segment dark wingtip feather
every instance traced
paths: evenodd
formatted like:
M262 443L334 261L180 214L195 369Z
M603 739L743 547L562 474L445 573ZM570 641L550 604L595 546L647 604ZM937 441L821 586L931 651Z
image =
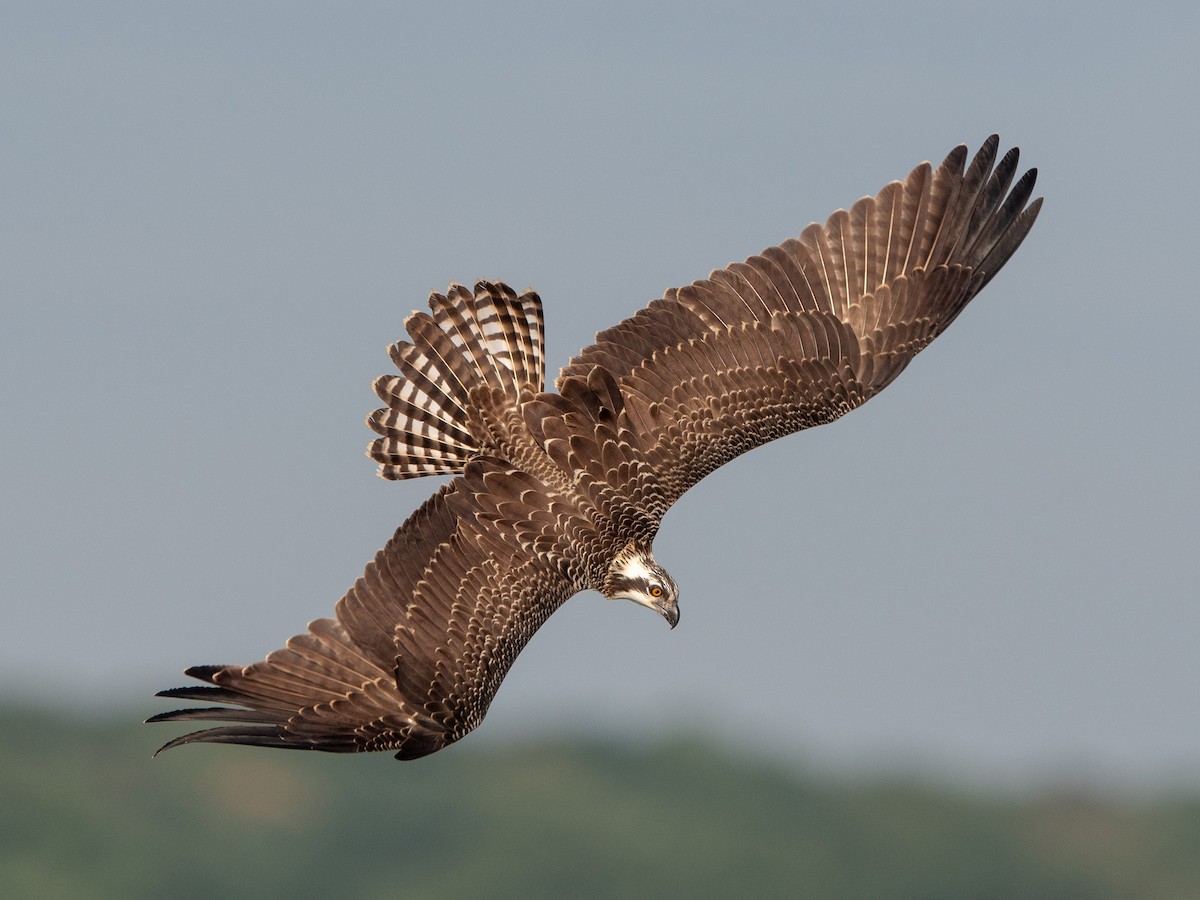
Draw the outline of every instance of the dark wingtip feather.
M170 711L157 714L145 720L145 724L172 721L200 720L205 721L236 721L267 725L273 725L284 721L285 717L257 710L222 707L207 707L203 708L189 708Z
M222 687L210 686L184 686L161 690L155 696L168 698L201 700L215 702L227 702L236 703L240 701L237 694Z
M1027 205L1016 215L1011 224L988 251L986 256L978 265L978 273L973 288L973 293L978 293L995 275L1004 264L1017 250L1028 234L1037 218L1042 206L1043 198L1039 197ZM1032 190L1032 177L1028 187Z
M209 696L213 693L221 691L221 688L209 686L183 686L174 688L164 689L157 692L153 695L157 697L173 698L196 699Z
M228 726L201 730L180 736L162 745L154 754L154 757L165 751L190 743L223 743L282 748L287 749L313 749L310 745L302 743L290 743L285 741L278 728L273 726L267 727Z
M964 143L956 146L948 153L941 165L943 167L950 170L961 172L969 152L969 147Z
M216 674L231 667L227 665L198 665L192 666L184 670L185 675L213 684Z

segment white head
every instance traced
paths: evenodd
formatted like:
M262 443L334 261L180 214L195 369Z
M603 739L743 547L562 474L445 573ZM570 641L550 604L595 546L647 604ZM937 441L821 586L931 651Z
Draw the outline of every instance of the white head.
M655 561L650 548L632 543L614 559L607 576L603 592L608 598L629 600L660 613L673 629L679 622L678 589L670 575Z

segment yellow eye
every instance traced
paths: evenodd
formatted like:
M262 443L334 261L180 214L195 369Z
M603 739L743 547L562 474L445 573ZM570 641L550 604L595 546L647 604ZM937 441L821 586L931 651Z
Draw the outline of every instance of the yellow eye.
M663 596L664 592L663 588L656 584L650 587L649 592L651 596L657 598Z

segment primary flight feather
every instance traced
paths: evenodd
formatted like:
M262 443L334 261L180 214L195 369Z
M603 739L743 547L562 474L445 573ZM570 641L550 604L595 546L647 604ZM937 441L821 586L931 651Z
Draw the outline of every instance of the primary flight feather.
M652 543L664 514L683 493L718 466L770 440L839 418L887 386L919 351L944 330L1016 250L1034 223L1042 200L1030 201L1036 169L1016 179L1017 149L997 160L998 138L992 135L971 162L960 145L935 169L928 164L782 244L666 295L604 333L565 366L550 393L544 390L543 327L539 296L487 281L430 295L430 313L415 312L405 322L410 339L389 348L399 374L380 377L373 386L385 405L366 420L379 435L367 451L387 480L446 473L455 476L403 523L327 619L320 619L255 665L192 666L185 673L207 684L161 691L159 696L222 704L163 713L147 721L204 721L225 723L176 738L161 749L206 741L340 752L390 750L400 759L420 758L458 740L477 726L518 653L543 622L574 593L588 589L656 609L673 628L679 620L676 582L653 558Z

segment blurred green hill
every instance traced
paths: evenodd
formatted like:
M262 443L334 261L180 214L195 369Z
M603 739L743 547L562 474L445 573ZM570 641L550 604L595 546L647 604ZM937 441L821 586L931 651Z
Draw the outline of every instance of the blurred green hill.
M150 898L235 897L474 898L793 897L816 898L1200 898L1200 797L1148 799L1144 802L1101 800L1076 792L1007 799L896 781L856 781L814 776L780 765L745 759L697 740L676 739L635 747L579 741L550 741L476 750L469 741L416 763L399 764L385 754L345 757L228 747L186 747L151 761L150 752L171 733L141 726L134 718L81 721L12 707L0 708L0 894L7 898Z

